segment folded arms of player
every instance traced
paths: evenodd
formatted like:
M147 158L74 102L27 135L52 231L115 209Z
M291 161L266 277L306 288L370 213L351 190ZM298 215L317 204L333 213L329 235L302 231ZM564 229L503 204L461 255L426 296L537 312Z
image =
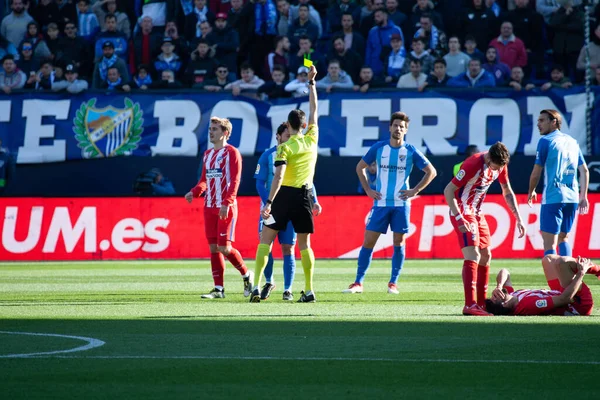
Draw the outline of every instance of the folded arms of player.
M513 191L509 181L501 184L502 191L505 201L517 222L517 228L519 232L519 238L522 238L525 234L525 228L522 221L518 207L515 195Z

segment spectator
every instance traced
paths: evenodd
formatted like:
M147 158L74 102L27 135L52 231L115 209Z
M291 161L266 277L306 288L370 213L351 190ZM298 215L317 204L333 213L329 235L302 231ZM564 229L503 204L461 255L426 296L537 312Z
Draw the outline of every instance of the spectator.
M185 37L189 40L197 39L202 37L200 26L201 23L206 21L212 25L215 20L215 15L209 9L206 5L206 0L194 0L194 7L193 12L186 16L185 21Z
M317 26L309 20L309 7L305 4L300 4L298 7L298 19L294 20L288 31L288 36L290 40L292 52L297 51L299 47L298 42L300 37L307 36L310 38L312 43L316 43L319 35Z
M214 58L210 57L209 53L210 49L208 43L203 39L199 39L196 50L192 53L191 60L187 67L185 74L185 82L195 88L201 88L206 80L209 79L214 78L214 72L219 64Z
M78 19L79 33L81 37L89 43L93 43L95 39L96 35L100 29L100 24L95 13L90 10L90 0L77 0L78 15Z
M513 88L515 91L528 90L535 88L536 86L526 80L524 73L522 68L518 66L514 66L511 71L510 78L506 84L506 86Z
M256 90L266 82L255 75L251 65L246 62L241 65L241 79L236 81L232 82L225 86L225 90L231 89L234 96L236 96L240 94L242 90Z
M106 79L104 79L100 87L101 89L105 89L109 91L118 91L129 92L132 88L126 83L126 79L123 79L118 68L113 66L107 69L107 74Z
M433 25L440 29L444 30L444 25L443 20L440 14L434 10L434 3L429 0L417 0L416 4L412 7L412 13L410 17L410 32L416 32L421 26L421 16L425 14L430 14Z
M316 89L323 89L329 94L334 88L341 89L353 89L354 84L350 76L346 72L342 70L340 66L340 62L336 60L330 60L328 65L327 74L324 78L316 82Z
M11 54L6 54L2 59L2 64L3 70L0 70L0 89L6 94L10 94L12 90L19 89L23 88L27 80L27 78L23 72L19 70L15 62L15 57Z
M422 14L420 21L420 27L415 33L414 37L423 39L426 51L435 58L443 57L447 53L448 47L447 39L445 33L432 24L432 18L431 14Z
M142 64L138 66L137 73L133 78L131 84L132 88L135 89L146 90L152 87L153 81L150 72L149 68L146 64Z
M498 25L496 17L492 11L488 10L482 0L472 0L472 6L463 9L461 20L462 34L463 38L470 34L475 37L478 47L481 51L485 51L487 45L493 37L494 33L498 31L497 26Z
M350 0L337 0L328 8L327 13L327 19L329 27L328 26L329 32L337 32L343 29L341 23L343 14L348 14L352 15L358 9L358 5Z
M429 53L425 51L425 42L422 38L418 37L413 39L412 46L412 50L408 57L408 61L417 59L420 60L422 72L427 75L432 71L433 67L434 59ZM405 62L404 67L404 73L410 72L410 64Z
M46 34L47 34L46 44L50 52L50 56L49 56L52 60L56 59L56 55L60 52L60 42L58 26L57 24L52 22L48 25Z
M28 84L24 87L29 88L33 87L36 90L42 91L43 90L51 90L54 82L55 78L54 66L50 60L45 60L41 65L40 71L34 77L33 83L29 84L30 81L28 79Z
M369 32L367 43L365 63L372 68L375 74L383 74L383 63L380 55L385 48L390 48L390 42L392 34L399 34L404 42L404 37L400 28L396 26L390 21L388 19L387 11L383 9L379 9L375 11L374 16L375 22L377 26L373 27Z
M291 97L291 93L285 91L285 83L286 71L285 67L279 65L275 65L272 72L271 76L271 80L265 83L258 88L258 94L264 94L267 96L267 100L270 100L280 98L286 98Z
M44 37L39 31L37 23L34 22L30 22L27 27L27 32L25 36L25 40L29 40L33 47L33 57L39 60L49 58L51 57L51 53L44 39Z
M18 47L27 32L27 26L30 22L34 22L34 20L26 10L24 0L13 0L11 6L11 13L3 18L0 27L0 34L13 44L14 48Z
M372 69L368 66L363 66L360 71L359 76L356 83L353 87L354 91L359 91L363 93L367 92L370 89L386 87L385 81L379 78L374 76Z
M116 0L99 0L93 5L92 9L100 23L100 27L102 31L106 31L106 27L104 23L106 15L111 14L115 15L117 23L117 31L124 33L128 40L131 36L131 27L129 19L127 15L123 12L119 10Z
M600 66L598 66L595 68L595 72L593 76L591 84L595 86L599 86L600 84Z
M218 13L215 20L215 30L214 28L211 35L212 47L215 51L215 57L223 63L225 63L231 71L235 71L237 67L236 63L240 40L238 32L228 26L227 17L227 13Z
M288 59L289 61L290 40L285 36L277 36L275 40L275 48L274 52L269 53L265 61L264 71L268 71L272 75L274 66L277 65L284 67L285 71L284 72L286 80L289 75L288 70L289 64Z
M316 25L318 30L318 34L317 38L321 37L323 33L322 27L321 18L318 12L312 5L308 4L310 0L298 0L298 5L294 5L290 7L291 21L294 21L299 18L299 9L302 4L308 6L309 12L309 21Z
M501 26L501 32L500 36L492 40L489 45L491 47L495 47L498 53L499 60L507 65L511 68L515 66L525 67L527 64L527 53L523 42L513 34L513 30L512 23L508 22L503 22Z
M177 19L177 12L180 5L179 1L173 0L134 0L136 5L135 14L138 16L148 16L152 19L154 27L164 27L168 21L173 21Z
M112 41L106 41L102 46L103 55L96 63L93 75L92 86L94 88L102 88L106 87L106 83L108 80L108 71L110 67L118 70L118 79L128 83L128 74L126 65L124 61L116 55L114 45ZM117 79L111 80L114 83Z
M219 92L224 90L227 85L233 81L226 65L222 64L217 67L216 72L216 77L211 79L206 79L202 84L198 86L207 91L212 92Z
M475 37L471 35L467 35L465 38L465 48L464 53L470 57L470 59L475 58L479 59L483 64L485 61L486 56L477 48L477 45Z
M140 22L140 29L134 34L129 54L129 65L133 68L137 65L143 64L148 65L152 65L154 55L159 52L162 42L163 37L160 33L153 31L152 19L146 15Z
M53 0L39 0L34 7L30 2L30 9L32 17L40 24L42 32L48 28L50 24L55 24L58 30L58 24L62 24L62 21L60 20L60 16L58 4Z
M175 21L167 21L165 28L164 34L163 38L170 38L174 46L174 52L177 53L184 62L188 60L190 51L188 47L188 41L184 37L180 37L178 31L177 25ZM216 42L215 36L209 23L205 22L202 26L207 25L210 31L210 39L208 39L211 45Z
M398 0L385 0L385 7L387 11L389 16L389 20L391 20L396 26L401 27L405 26L408 21L408 17L398 9L399 4Z
M59 22L59 26L65 26L69 21L77 25L78 21L78 17L77 10L75 4L70 1L72 0L56 0L58 7Z
M333 38L333 51L328 56L328 62L335 59L335 60L339 61L341 69L347 73L353 80L357 80L358 78L363 61L361 56L351 49L346 49L344 39L340 35Z
M579 53L584 41L584 13L581 7L573 7L573 0L562 0L558 3L561 5L559 9L551 15L549 25L554 30L554 34L552 46L554 58L554 62L563 66L568 75L574 76L576 69L576 63Z
M598 23L594 30L591 34L591 38L589 47L590 63L591 76L594 77L595 71L598 66L600 66L600 23ZM576 66L579 71L585 71L586 55L586 49L584 45L580 51Z
M277 27L277 12L274 0L255 0L255 3L248 1L245 7L245 12L249 14L249 25L251 33L243 36L247 38L246 45L252 67L253 75L255 71L262 75L265 57L272 51L274 40L278 32ZM292 14L292 21L298 16ZM240 45L244 50L244 44Z
M376 190L377 182L376 177L377 179L377 163L375 160L373 163L369 164L370 165L366 168L367 176L367 181L369 185L369 186L372 190ZM359 181L357 193L361 194L365 194L364 190L361 183Z
M8 149L2 147L2 142L0 139L0 196L3 194L16 175L16 163L14 158L10 153Z
M290 4L288 0L277 0L277 9L279 17L277 25L277 28L279 36L288 36L289 29L293 21L290 18Z
M288 92L292 93L294 97L298 97L307 96L308 92L308 73L309 71L307 67L302 66L298 68L295 80L291 81L286 85L284 89Z
M312 44L311 39L305 36L300 38L299 43L299 49L295 56L290 61L290 70L295 71L304 64L304 58L311 60L317 69L318 71L325 70L324 66L326 62L324 57L318 52L312 48ZM320 71L318 76L323 74Z
M397 84L397 88L419 88L426 82L427 76L422 71L421 59L410 59L410 72L405 74L400 77Z
M464 160L458 163L453 166L453 176L456 176L460 170L465 160L474 155L480 152L479 148L475 145L469 144L465 149L464 156L465 156Z
M502 9L501 9L500 5L497 4L496 0L485 0L485 4L488 9L493 13L496 18L499 18L502 13ZM515 0L510 0L513 1Z
M72 94L77 94L82 92L88 89L88 82L84 80L78 80L78 74L76 68L73 64L69 64L66 68L65 76L67 80L54 81L51 86L52 91L58 92L59 91L66 91Z
M95 43L95 58L101 57L102 53L102 47L105 42L110 41L114 46L116 55L124 60L127 60L128 48L128 40L124 33L117 31L117 20L115 15L111 14L107 14L105 18L105 26L106 30L100 33L97 37Z
M392 82L396 83L402 74L406 60L406 52L403 46L403 42L401 36L398 34L393 34L390 41L391 46L391 50L384 63L385 81L387 84Z
M232 7L230 0L209 0L209 2L208 7L216 14L220 13L224 13L227 14L228 12ZM192 3L194 2L191 0L184 0ZM190 5L189 7L191 13L192 6Z
M489 47L486 53L486 62L482 66L482 68L494 76L497 86L501 86L508 80L511 75L511 70L509 66L499 61L499 59L497 55L497 51L495 47Z
M162 53L158 55L157 59L154 63L154 68L159 77L162 75L162 71L167 70L173 71L177 75L184 73L182 68L183 64L180 57L174 52L175 48L171 39L169 38L164 38L161 47Z
M535 6L537 13L541 14L547 24L549 24L551 15L557 11L560 6L558 0L535 0ZM579 0L575 2L575 5L580 5L583 1Z
M364 57L365 53L365 40L361 33L357 31L355 31L353 27L354 23L354 19L351 13L344 13L341 18L341 22L342 30L340 33L344 38L345 46L346 49L352 49L362 57Z
M77 35L78 31L75 22L66 22L64 30L65 34L66 35L59 40L59 50L56 56L56 61L59 61L75 65L83 76L89 76L92 64L93 56L89 49L89 44L83 39Z
M560 65L554 65L551 71L551 80L545 83L541 86L541 90L545 91L551 89L560 88L564 89L568 89L572 87L572 83L569 78L564 76L564 68Z
M536 75L541 75L543 71L543 59L544 55L543 36L541 33L543 30L544 21L541 15L536 12L533 8L529 7L529 0L515 0L516 8L508 12L506 16L506 20L512 23L514 30L514 34L522 40L525 46L528 57L528 68L524 69L526 71L534 67Z
M176 79L174 71L168 70L163 70L160 74L161 79L154 83L152 87L156 89L160 89L175 90L181 89L184 85Z
M354 16L356 20L357 25L359 26L361 31L363 30L363 22L367 17L372 17L375 10L384 7L384 4L382 0L379 0L377 6L373 0L364 0L364 6L359 9L359 10L355 12ZM366 30L367 34L373 24L372 18L371 19L371 23ZM365 36L364 32L361 32L362 35Z
M228 12L228 25L239 33L244 32L242 33L247 33L247 26L245 27L240 26L240 17L242 13L244 2L243 0L230 0L231 8ZM284 34L287 35L287 30ZM289 2L288 5L289 8Z
M148 175L153 177L153 182L151 183L152 191L152 195L161 195L166 196L175 194L175 190L173 185L171 181L167 178L163 176L162 172L157 168L153 168Z
M481 62L476 59L471 59L468 65L468 71L450 79L447 84L448 87L457 87L478 88L495 87L496 83L494 77L489 73L481 68Z
M20 57L17 63L18 68L25 73L26 76L30 76L31 71L34 75L39 68L39 64L37 59L33 57L33 46L31 40L26 39L21 43L20 50Z
M377 25L375 19L375 15L377 11L382 10L387 14L387 10L385 8L385 0L373 0L370 14L361 19L360 24L360 31L363 36L368 38L371 29Z
M17 48L3 36L0 33L0 57L4 57L5 55L10 54L18 58L19 54Z
M448 82L450 78L446 71L446 61L443 59L437 59L434 64L434 69L432 74L428 76L426 81L420 88L419 86L419 91L423 91L426 87L433 88L446 87Z

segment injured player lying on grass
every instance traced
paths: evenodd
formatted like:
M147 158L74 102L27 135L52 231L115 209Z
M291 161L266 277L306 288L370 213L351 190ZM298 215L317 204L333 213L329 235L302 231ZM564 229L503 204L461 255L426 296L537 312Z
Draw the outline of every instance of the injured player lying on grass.
M491 298L486 300L486 311L495 315L561 315L565 316L584 315L591 315L593 308L593 301L592 294L588 286L583 282L583 278L586 273L600 277L600 266L594 264L588 259L583 258L563 257L555 255L547 255L542 260L543 269L550 289L525 289L514 291L509 271L505 269L500 270L496 278L497 286L494 290Z

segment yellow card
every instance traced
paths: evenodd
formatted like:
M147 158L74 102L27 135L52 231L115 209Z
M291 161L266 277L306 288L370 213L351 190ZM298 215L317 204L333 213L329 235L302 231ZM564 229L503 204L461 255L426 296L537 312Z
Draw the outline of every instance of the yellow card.
M310 59L304 58L304 66L308 68L310 68L313 64L313 63Z

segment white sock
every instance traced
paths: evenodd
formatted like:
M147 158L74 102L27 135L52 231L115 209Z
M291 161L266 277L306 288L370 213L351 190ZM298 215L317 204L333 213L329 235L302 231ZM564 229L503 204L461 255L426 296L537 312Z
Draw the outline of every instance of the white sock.
M215 289L217 289L221 291L225 290L224 289L223 286L217 286L219 285L215 286Z

